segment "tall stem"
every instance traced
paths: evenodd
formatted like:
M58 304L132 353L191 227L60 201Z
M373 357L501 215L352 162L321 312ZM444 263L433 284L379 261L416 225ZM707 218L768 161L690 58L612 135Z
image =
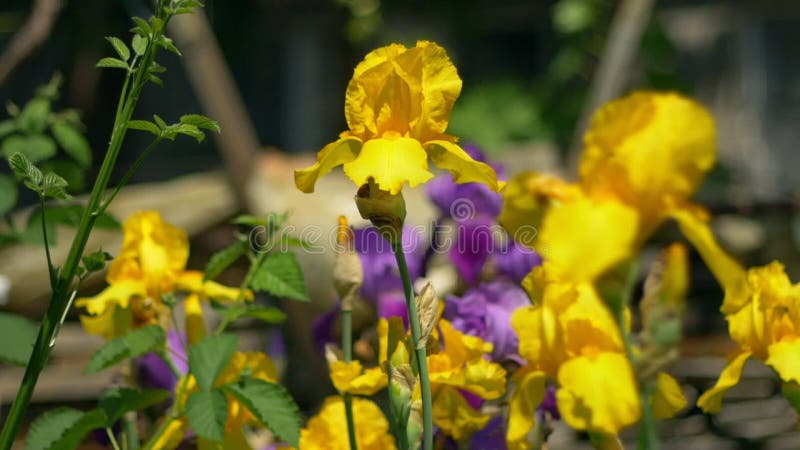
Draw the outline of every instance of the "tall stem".
M352 361L352 311L349 305L345 306L343 303L342 314L342 345L344 362L349 363ZM343 396L350 448L352 450L357 450L357 443L354 420L352 395L346 391Z
M54 284L50 300L20 386L6 421L0 434L0 450L10 449L23 420L39 377L46 364L58 330L69 306L69 291L91 232L99 214L101 203L108 185L126 134L128 123L138 102L142 89L146 82L148 73L157 52L157 46L153 41L160 36L150 39L141 63L136 70L132 85L127 94L120 97L123 104L118 106L119 114L116 115L109 145L85 210L82 216L65 263ZM171 18L164 13L167 1L159 0L158 15L165 23ZM163 28L155 33L163 32Z
M427 349L426 342L421 342L421 332L419 316L416 306L408 268L402 246L402 235L391 242L392 249L396 257L405 295L412 337L414 344L417 366L419 376L422 401L423 423L423 450L433 450L433 416L432 399L427 360Z

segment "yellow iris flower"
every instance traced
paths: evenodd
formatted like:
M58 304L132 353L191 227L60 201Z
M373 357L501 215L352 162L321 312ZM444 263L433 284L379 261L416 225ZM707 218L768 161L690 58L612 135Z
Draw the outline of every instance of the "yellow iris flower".
M487 400L499 399L505 392L506 380L506 371L498 364L490 361L484 357L491 352L493 345L477 337L464 334L454 328L450 322L439 318L438 325L430 337L440 344L428 347L438 347L438 352L431 354L427 358L433 398L433 423L448 435L459 441L464 439L485 426L492 417L472 407L459 390L463 390ZM381 361L386 361L387 355L394 365L409 361L409 353L403 344L388 352L390 328L390 322L382 318L378 325ZM418 382L413 395L416 400L421 397Z
M706 223L702 212L689 213L684 211L676 216L683 231L698 249L701 255L724 289L725 297L721 310L726 315L730 336L741 347L722 372L716 384L698 399L697 403L704 412L718 412L721 408L723 398L727 391L738 383L745 363L751 357L761 360L773 369L783 381L800 383L800 366L797 362L800 354L800 283L792 284L781 263L775 261L765 266L744 269L720 248Z
M387 376L381 367L364 368L359 361L346 362L342 361L331 361L329 364L330 376L335 388L341 393L348 393L358 395L373 395L388 385L388 381Z
M76 306L85 308L88 314L80 316L82 323L87 332L110 339L125 334L131 329L152 324L167 325L170 312L162 300L162 295L178 291L193 294L204 300L233 301L252 299L252 293L229 288L212 281L203 281L203 273L185 269L189 254L189 239L184 231L162 220L157 211L136 212L123 223L124 239L119 255L110 265L107 276L108 287L94 297L76 299Z
M395 194L400 192L404 183L412 187L426 182L435 176L428 169L428 158L438 167L449 171L457 183L480 182L499 192L502 186L493 169L485 164L474 160L456 144L456 138L446 133L452 108L461 91L462 82L446 51L434 42L420 41L413 47L409 48L395 43L372 51L357 66L346 90L345 115L349 130L342 133L338 140L325 146L317 156L317 164L295 172L296 187L306 193L313 192L317 180L342 164L345 173L359 188L373 178L380 189Z
M334 396L326 399L319 413L310 419L305 427L301 431L299 447L304 450L350 450L345 417L343 397ZM393 438L389 432L389 424L379 407L367 399L356 397L353 401L353 412L357 441L359 449L370 450L392 450L396 448Z
M573 428L606 435L616 435L621 429L638 421L641 415L641 405L633 369L628 359L617 322L590 282L571 283L554 280L546 267L536 267L524 284L536 305L517 309L512 316L512 326L518 334L520 355L529 363L512 376L512 380L516 386L509 403L509 420L507 440L510 449L528 449L527 435L535 424L535 411L543 398L547 379L557 380L559 388L556 395L559 411L566 422ZM671 416L686 404L677 381L662 372L658 378L658 387L653 403L658 418Z

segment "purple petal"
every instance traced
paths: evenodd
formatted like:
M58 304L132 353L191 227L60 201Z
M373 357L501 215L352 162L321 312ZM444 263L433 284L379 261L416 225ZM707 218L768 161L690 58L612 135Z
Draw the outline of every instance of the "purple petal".
M408 312L404 294L401 292L394 291L381 294L378 299L378 313L379 317L388 319L388 318L397 316L402 317L405 327L408 327Z
M338 339L334 335L334 327L340 312L340 306L338 301L331 309L315 318L312 327L312 332L315 348L322 354L324 354L326 345L329 343L337 343Z
M450 249L449 257L463 279L470 285L475 284L479 279L484 265L489 255L493 243L491 219L485 217L480 219L465 221L457 223L456 245Z
M534 250L517 243L510 239L507 245L495 247L492 257L495 265L499 273L509 278L516 283L520 283L530 272L535 267L542 263L542 259Z
M505 437L506 433L505 424L502 416L496 415L491 419L484 428L473 434L470 444L469 450L507 450Z
M397 266L396 259L388 242L372 227L354 230L354 242L355 250L359 253L364 273L364 281L360 292L363 298L374 305L381 293L390 290L402 290L402 284ZM421 231L411 227L405 227L402 241L407 263L412 280L421 277L425 249Z

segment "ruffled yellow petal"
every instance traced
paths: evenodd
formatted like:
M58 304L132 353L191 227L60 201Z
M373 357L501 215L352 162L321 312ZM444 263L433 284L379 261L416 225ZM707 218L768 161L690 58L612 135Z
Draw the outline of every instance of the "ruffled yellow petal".
M437 390L435 400L433 406L433 418L434 424L438 427L446 434L458 441L465 439L472 435L476 431L481 429L490 421L491 416L483 414L479 411L475 410L459 392L453 388L444 387Z
M679 208L671 210L671 215L678 223L681 231L698 251L709 268L722 286L725 292L725 297L721 310L725 314L731 314L742 308L747 303L749 296L745 270L719 246L708 224L704 212L696 208Z
M385 137L366 141L356 159L343 165L345 173L358 187L364 185L372 177L380 189L395 194L400 192L404 183L408 183L412 187L424 183L434 176L428 169L427 156L419 141L397 135Z
M206 324L205 324L203 312L199 297L193 294L188 296L184 301L185 325L189 345L196 344L204 338L206 334Z
M652 398L652 406L656 419L663 419L670 418L686 407L687 401L680 386L675 378L663 372L658 373L656 389Z
M544 219L536 248L545 260L552 265L553 271L566 279L574 281L590 281L612 267L633 255L638 223L637 215L634 210L620 203L586 198L577 198L550 210Z
M738 355L728 363L721 373L719 378L715 385L700 396L697 401L697 405L706 413L718 413L722 405L722 400L727 391L738 383L745 363L752 354L749 352L745 352Z
M107 309L116 306L123 308L128 308L131 300L135 297L145 297L147 293L145 284L138 281L132 281L124 280L109 286L102 291L97 296L86 298L80 298L75 301L75 306L85 309L91 315L101 315L105 313Z
M359 361L353 361L349 363L342 361L334 361L329 364L330 376L335 388L342 393L349 393L359 395L373 395L388 385L388 378L381 368L377 367L364 370Z
M527 450L532 448L527 436L535 425L536 410L544 398L546 387L546 375L540 371L533 371L523 368L515 373L512 378L515 388L511 395L509 402L508 424L506 434L507 446L509 450Z
M497 176L493 168L486 164L475 160L471 157L455 143L443 140L433 140L425 143L425 150L433 163L438 167L451 172L454 183L466 183L475 182L484 184L494 191L500 191L503 187L505 183L497 180Z
M171 450L176 448L180 445L188 430L188 424L185 419L171 419L164 432L153 444L153 448L167 450Z
M305 450L350 450L343 401L339 396L327 398L319 412L309 420L305 428L301 430L299 448ZM353 413L357 440L359 449L370 450L392 450L396 448L393 439L389 433L389 424L380 409L373 402L356 396L353 400Z
M317 155L317 162L312 166L305 169L295 171L294 175L296 187L301 191L307 193L313 193L317 180L328 173L334 168L354 160L358 155L361 146L361 142L358 138L350 136L351 137L343 137L336 141L325 146Z
M464 368L464 382L463 389L471 392L482 398L491 400L498 398L505 393L506 385L506 372L504 368L498 364L482 358L479 358L466 364Z
M564 336L561 332L557 317L552 309L545 304L533 306L519 308L512 313L511 324L519 338L519 354L530 363L545 370L550 376L555 377L557 373L557 368L564 356L563 343Z
M253 301L253 292L249 290L242 291L238 288L228 287L213 281L203 281L203 273L198 271L186 271L181 274L176 281L176 289L192 293L199 295L202 300L212 299L219 302Z
M774 369L783 381L800 383L800 339L786 340L775 343L769 346L769 356L765 363Z
M642 215L642 230L649 233L664 216L663 205L666 200L683 201L695 192L716 160L716 133L713 119L708 111L696 102L675 93L636 92L623 98L607 103L594 114L589 129L584 137L584 150L580 164L581 183L591 195L612 195L635 207Z
M615 435L625 427L635 423L641 415L641 408L637 387L629 361L623 354L606 352L587 357L580 357L572 359L562 364L558 376L560 388L557 392L557 400L559 411L566 422L575 429Z
M83 315L80 316L81 323L87 333L94 335L100 336L108 340L127 334L133 326L133 317L130 309L120 307L115 305L111 305L101 314L95 316Z

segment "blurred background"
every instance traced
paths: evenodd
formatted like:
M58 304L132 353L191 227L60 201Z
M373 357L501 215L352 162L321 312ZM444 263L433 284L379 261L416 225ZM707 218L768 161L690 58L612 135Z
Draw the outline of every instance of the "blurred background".
M394 41L411 45L418 39L436 40L447 49L465 83L448 131L483 148L491 159L506 163L511 172L529 169L572 175L589 115L603 102L638 88L677 90L695 98L712 110L718 126L719 162L697 197L717 216L714 226L724 245L749 266L780 259L793 280L800 278L800 218L798 208L800 153L796 149L800 107L800 4L794 0L755 1L673 0L571 0L549 1L495 0L424 1L372 0L206 0L205 17L180 17L169 32L185 56L163 53L158 59L167 69L164 86L146 88L135 117L147 118L155 112L169 121L187 112L200 112L222 122L223 136L201 143L182 139L165 143L146 161L114 212L121 218L135 209L156 208L193 235L192 260L199 269L210 253L226 245L233 231L225 222L238 211L293 210L297 223L332 223L339 211L351 207L352 185L333 181L332 202L295 194L290 170L304 166L312 155L346 128L343 113L344 90L355 65L371 49ZM104 36L126 36L132 15L148 16L146 0L4 0L0 6L0 100L10 108L23 105L58 74L61 88L52 110L77 109L96 164L77 171L64 161L58 166L79 195L95 177L110 134L122 72L95 69L96 60L111 53ZM777 397L779 386L765 368L755 365L746 369L745 381L730 394L734 407L711 419L691 409L665 425L662 436L680 448L800 448L794 413ZM675 372L685 382L690 404L718 373L731 346L718 308L723 294L695 254L685 349ZM46 290L41 249L23 241L0 247L0 299L7 309L38 319L45 307ZM293 368L289 358L289 385L303 406L311 409L330 388L312 385L323 362ZM308 319L285 326L283 335L252 330L254 346L267 346L279 336L288 355L308 355ZM319 304L283 306L297 313L320 312L331 302L324 262L306 261L306 279L313 279ZM70 391L72 385L58 385L73 368L50 378L52 385L37 391L39 404L88 401L96 390ZM149 142L145 135L130 133L121 153L118 178ZM17 387L19 372L0 367L0 401L7 403ZM76 330L74 347L53 360L64 367L87 355ZM652 258L661 246L680 235L669 225L662 228L643 258ZM26 217L35 198L22 192L13 217ZM564 431L552 448L577 448L576 437ZM119 233L101 230L98 239L113 246ZM94 291L102 287L102 278L95 279ZM242 277L234 268L226 277ZM413 220L425 221L425 210Z

